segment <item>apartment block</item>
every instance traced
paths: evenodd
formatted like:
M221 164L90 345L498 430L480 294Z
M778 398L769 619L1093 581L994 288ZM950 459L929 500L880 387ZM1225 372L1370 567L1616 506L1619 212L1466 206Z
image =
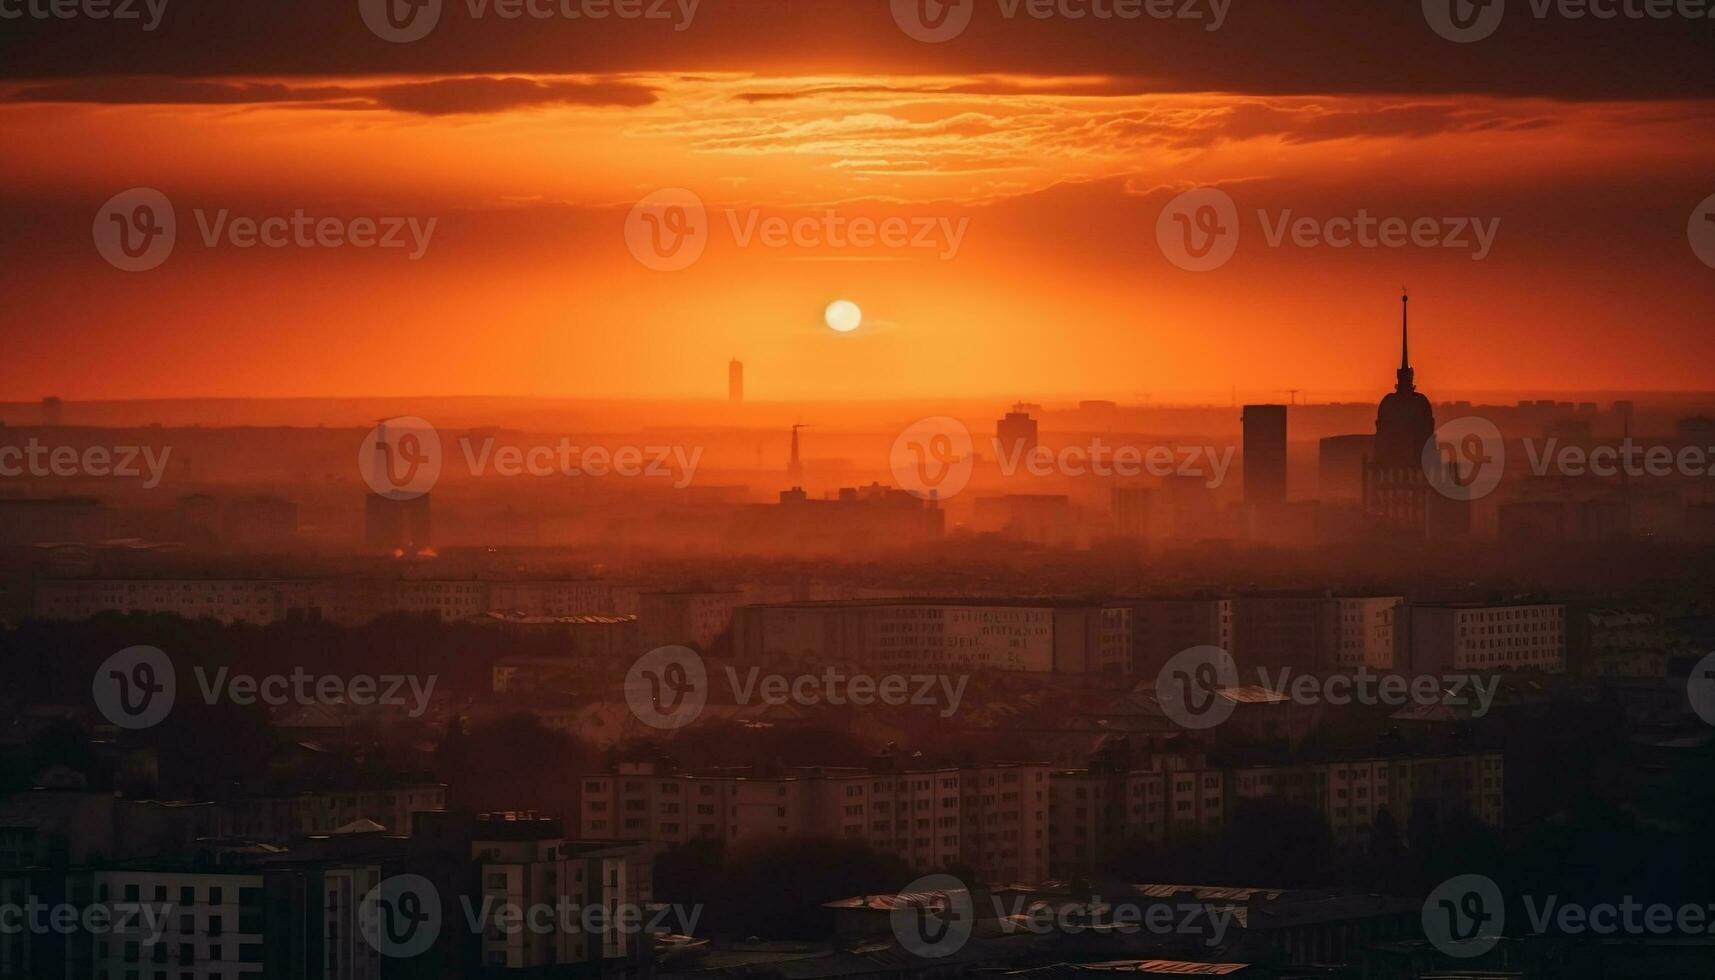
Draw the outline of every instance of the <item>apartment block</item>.
M1131 673L1154 677L1170 658L1183 650L1198 646L1213 646L1230 651L1233 647L1234 600L1230 598L1170 598L1134 600L1128 603L1133 637L1133 660Z
M1000 765L960 769L961 814L961 863L973 869L982 882L1023 882L1040 880L1047 867L1049 842L1049 780L1046 766Z
M1386 807L1404 840L1412 813L1423 807L1443 818L1458 813L1469 814L1492 828L1504 826L1504 765L1501 753L1476 753L1472 755L1399 758L1211 769L1197 756L1161 756L1150 760L1148 769L1126 769L1120 756L1098 754L1088 769L1054 771L1050 776L1050 872L1057 878L1097 870L1132 839L1161 843L1185 832L1218 833L1242 800L1277 798L1312 808L1323 817L1339 846L1360 846L1368 842L1377 814Z
M707 653L714 645L716 640L732 628L734 612L745 600L744 593L736 591L712 592L657 592L641 593L638 597L639 636L641 647L646 650L668 645L684 645Z
M1182 832L1219 833L1226 815L1225 773L1207 768L1158 768L1130 771L1098 765L1089 769L1057 771L1050 774L1050 873L1058 877L1099 868L1130 840L1141 839L1159 844Z
M89 977L99 980L130 980L147 975L171 975L189 980L225 980L264 976L263 876L256 873L193 872L125 869L74 873L67 882L67 900L76 907L103 907L111 914L143 902L164 914L165 929L152 937L140 921L133 932L90 935L80 933L67 938L66 976Z
M866 668L903 670L986 669L1032 672L1124 672L1131 660L1132 629L1129 604L1112 603L976 600L886 600L751 605L738 610L734 618L735 654L741 659L856 663Z
M380 980L382 955L362 936L359 911L363 898L383 880L379 865L288 862L278 867L166 866L131 864L95 869L18 871L0 877L0 901L11 907L70 907L112 917L112 930L60 932L28 928L0 930L0 978L86 980L230 980L255 976L274 980Z
M238 798L219 804L224 813L224 824L229 835L270 842L286 842L298 837L332 833L360 820L372 821L396 835L410 835L413 813L446 810L446 786L442 784L405 784L394 788L311 792L282 796Z
M609 616L629 611L621 609L622 600L611 583L599 580L533 580L529 581L495 581L489 583L488 610L534 617Z
M1443 817L1455 813L1466 813L1499 830L1504 820L1504 762L1500 752L1460 756L1362 760L1285 766L1262 766L1234 769L1228 775L1233 799L1279 798L1314 808L1327 821L1337 843L1353 846L1367 842L1377 814L1385 807L1395 821L1403 842L1413 811L1423 806Z
M490 970L541 970L572 965L600 966L643 958L651 939L621 919L621 910L640 910L653 901L650 863L658 849L632 844L580 841L509 834L500 839L473 840L471 858L477 863L481 888L478 907L489 909L491 915L506 916L517 910L526 923L552 909L555 928L504 927L492 917L484 922L480 943L481 966Z
M1403 596L1339 597L1328 599L1327 615L1333 619L1328 633L1331 644L1331 662L1334 666L1351 668L1364 667L1385 670L1395 668L1395 621L1397 610L1404 604Z
M625 765L616 773L584 776L580 830L584 837L678 843L701 838L740 843L794 836L819 836L858 840L878 851L895 855L913 868L928 870L963 862L1001 880L1034 880L1046 872L1046 766L1023 764L917 770L839 768L827 767L788 769L777 775L757 776L747 769L689 773L657 772L652 764Z
M1356 597L1352 596L1287 596L1257 595L1234 599L1235 624L1230 652L1244 665L1294 666L1305 669L1366 666L1384 668L1392 666L1394 642L1393 628L1394 610L1405 601L1399 596Z
M1567 655L1567 616L1564 604L1450 604L1405 606L1397 617L1396 648L1405 655L1413 673L1437 673L1460 671L1540 670L1551 673L1565 672Z

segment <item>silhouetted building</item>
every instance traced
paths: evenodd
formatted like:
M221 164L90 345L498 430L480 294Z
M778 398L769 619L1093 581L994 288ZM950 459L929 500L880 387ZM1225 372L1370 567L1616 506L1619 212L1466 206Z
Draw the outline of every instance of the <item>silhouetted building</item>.
M1458 485L1456 463L1442 462L1438 453L1425 454L1435 437L1436 426L1432 404L1415 386L1415 373L1409 361L1409 295L1402 297L1402 353L1394 391L1385 396L1378 407L1373 457L1365 469L1364 510L1379 527L1416 536L1441 537L1469 530L1469 511L1466 501L1451 499L1435 487L1430 478L1431 466L1447 467L1446 487Z
M742 662L767 660L795 662L820 669L827 664L861 664L867 669L968 669L1058 673L1124 673L1131 662L1131 606L1122 601L978 598L932 599L889 599L758 604L739 607L732 617L735 657Z
M0 499L0 545L20 545L40 543L95 542L107 536L108 509L95 498L73 497L48 498Z
M1615 400L1612 404L1612 412L1619 423L1622 431L1629 434L1635 417L1636 409L1634 400Z
M1188 648L1198 646L1212 646L1231 651L1234 638L1234 600L1226 597L1199 597L1195 598L1166 598L1138 600L1130 603L1134 653L1131 672L1153 678L1171 657Z
M371 493L366 495L365 512L365 539L370 549L398 555L412 555L431 547L431 522L430 495L426 493L409 499L396 500Z
M925 500L908 491L873 483L860 487L841 487L834 498L812 498L801 486L782 491L777 504L747 506L733 529L737 538L744 545L799 554L841 554L901 548L942 538L945 530L945 513L934 500Z
M791 438L788 468L788 476L797 484L802 481L803 471L800 451L799 430L805 426L801 424L793 424L791 431Z
M1239 597L1233 604L1233 625L1230 652L1244 666L1291 666L1300 668L1347 667L1393 667L1394 654L1394 611L1404 600L1396 596L1300 596L1261 595Z
M1068 496L1048 494L1007 494L999 496L977 497L971 519L971 529L984 533L994 533L1048 547L1065 547L1078 545L1079 531L1073 506Z
M1565 672L1567 648L1567 616L1564 604L1503 604L1457 603L1453 604L1400 606L1396 613L1396 663L1414 673L1477 672L1533 669L1551 673Z
M1039 424L1028 412L1033 406L1024 403L1018 403L996 424L996 451L1001 458L1022 460L1034 452L1038 445Z
M396 497L373 492L366 495L365 512L365 541L370 549L399 556L410 556L431 547L431 509L429 493L426 489L414 496ZM384 420L377 428L378 434L373 450L373 474L391 474L394 447L389 444Z
M1286 498L1287 476L1287 406L1271 405L1245 405L1242 418L1244 437L1244 499L1248 505L1269 505L1283 503Z
M1151 508L1150 504L1154 491L1146 487L1118 486L1112 488L1111 499L1113 531L1119 538L1140 539L1148 537L1150 533Z
M868 767L806 766L767 772L745 768L684 772L664 770L655 763L622 763L618 772L582 775L582 831L590 837L681 843L700 839L725 842L729 846L806 835L860 842L922 871L963 862L988 881L1037 881L1047 877L1048 765L1034 762L910 769L883 755ZM915 822L933 813L934 834Z
M742 402L744 397L744 368L742 362L734 359L729 362L729 402L736 404Z
M706 653L713 649L717 640L729 633L732 625L734 610L744 603L744 594L734 591L685 592L652 592L639 594L639 623L640 645L645 650L668 645L684 645Z
M1338 503L1359 503L1363 500L1365 468L1374 452L1375 438L1369 434L1354 434L1328 437L1319 440L1319 478L1318 497L1323 504Z

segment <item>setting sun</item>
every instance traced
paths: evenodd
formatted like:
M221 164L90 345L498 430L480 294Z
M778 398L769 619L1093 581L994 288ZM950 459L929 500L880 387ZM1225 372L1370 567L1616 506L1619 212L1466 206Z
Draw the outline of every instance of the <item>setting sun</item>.
M846 333L856 330L862 324L862 310L854 303L847 300L838 300L828 306L825 315L825 320L828 326L837 332Z

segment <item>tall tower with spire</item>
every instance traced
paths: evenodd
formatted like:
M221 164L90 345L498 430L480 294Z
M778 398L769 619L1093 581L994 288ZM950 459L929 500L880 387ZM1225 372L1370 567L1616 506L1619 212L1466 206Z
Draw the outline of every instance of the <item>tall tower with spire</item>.
M800 453L799 430L805 426L801 424L793 424L791 431L790 454L788 468L788 476L795 486L801 485L803 477L803 471Z
M1400 367L1396 373L1396 391L1402 392L1415 391L1414 372L1410 365L1409 348L1409 293L1402 293L1402 350Z
M1469 531L1469 510L1465 503L1444 495L1430 479L1433 472L1441 480L1444 465L1434 444L1437 432L1432 404L1416 387L1409 346L1409 293L1401 296L1401 352L1394 390L1383 398L1378 407L1372 455L1364 469L1364 511L1380 527L1399 534L1440 538Z
M1376 423L1375 462L1383 465L1420 467L1425 445L1433 438L1435 429L1433 406L1415 386L1415 372L1410 362L1409 339L1409 293L1402 296L1401 357L1394 391L1385 396L1379 405Z

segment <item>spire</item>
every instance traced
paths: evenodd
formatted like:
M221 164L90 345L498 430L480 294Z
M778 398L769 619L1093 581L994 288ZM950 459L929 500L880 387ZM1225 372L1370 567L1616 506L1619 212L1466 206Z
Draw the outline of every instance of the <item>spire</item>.
M801 424L794 424L791 429L791 441L788 474L794 481L801 481L803 473L800 455L799 436L799 430L805 426Z
M1402 342L1401 363L1396 375L1397 381L1396 390L1402 392L1415 391L1414 378L1414 371L1410 365L1409 354L1409 295L1406 291L1402 296Z

